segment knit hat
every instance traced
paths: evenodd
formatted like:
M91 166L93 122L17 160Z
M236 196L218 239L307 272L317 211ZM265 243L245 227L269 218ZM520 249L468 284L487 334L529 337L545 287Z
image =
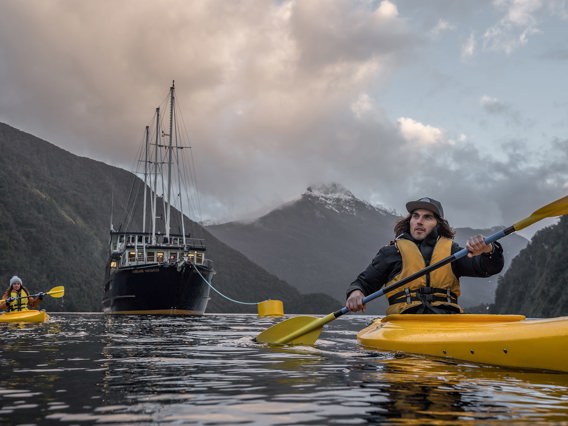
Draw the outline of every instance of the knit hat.
M406 204L407 211L410 213L418 209L424 209L429 210L437 214L440 218L444 218L444 214L442 206L440 202L431 198L427 197L423 197L415 201L411 201Z
M18 283L22 284L22 280L17 276L13 276L10 280L10 285L13 285L14 283Z

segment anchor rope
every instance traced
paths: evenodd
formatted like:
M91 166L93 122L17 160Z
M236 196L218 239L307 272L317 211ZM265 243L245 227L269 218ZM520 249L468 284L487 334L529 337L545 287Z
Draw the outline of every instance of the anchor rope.
M207 285L218 294L225 299L238 304L249 305L257 305L261 302L247 302L239 301L229 297L222 293L213 286L201 273L197 267L193 262L189 262L193 266L195 270Z

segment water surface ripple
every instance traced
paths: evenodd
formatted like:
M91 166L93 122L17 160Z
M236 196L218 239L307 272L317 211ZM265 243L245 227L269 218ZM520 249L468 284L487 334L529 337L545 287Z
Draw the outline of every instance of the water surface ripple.
M327 325L315 346L274 348L255 343L252 338L281 318L258 318L254 315L209 314L202 317L105 316L101 314L55 314L47 324L1 324L0 368L0 423L8 425L54 424L63 425L107 424L112 425L405 425L508 424L568 424L568 374L519 371L369 351L357 345L355 334L372 320L370 316L345 316Z

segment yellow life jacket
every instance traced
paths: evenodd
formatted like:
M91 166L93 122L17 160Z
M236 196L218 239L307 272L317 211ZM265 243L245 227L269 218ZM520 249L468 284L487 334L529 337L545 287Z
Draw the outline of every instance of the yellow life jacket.
M9 294L7 298L11 298L15 299L8 303L6 299L7 311L25 311L29 310L28 307L29 300L27 291L22 288L19 292L12 290Z
M458 312L463 312L462 308L458 305L457 300L460 294L459 280L454 274L450 263L445 265L390 292L386 293L390 305L387 310L387 314L403 313L416 306L424 304L426 298L432 307L443 305L452 307ZM404 239L399 239L394 242L402 257L402 271L386 284L389 285L395 283L423 269L427 266L418 246L414 242ZM436 243L431 258L430 264L435 264L451 255L452 240L441 236ZM429 274L429 284L426 278Z

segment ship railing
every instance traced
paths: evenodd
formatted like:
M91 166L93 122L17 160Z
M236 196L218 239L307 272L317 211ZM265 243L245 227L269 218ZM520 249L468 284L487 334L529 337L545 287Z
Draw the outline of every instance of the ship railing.
M205 250L205 243L204 239L195 238L191 238L190 235L172 234L169 237L163 234L156 234L153 236L149 233L114 231L111 232L111 249L118 250L122 247L143 246L155 245L153 246L175 247L188 246L193 249Z
M122 266L133 266L147 264L152 264L175 263L179 260L201 265L206 263L205 254L203 250L199 250L193 249L188 246L181 248L171 249L163 248L157 249L154 247L150 249L138 246L125 249L122 253L117 252L113 252L111 256L115 261L114 264L117 265L119 260Z
M155 249L159 248L168 249L176 249L188 251L191 250L206 251L206 246L204 240L193 239L190 241L186 241L186 244L160 243L155 244L133 243L121 243L118 245L113 247L113 252L121 252L127 249Z

